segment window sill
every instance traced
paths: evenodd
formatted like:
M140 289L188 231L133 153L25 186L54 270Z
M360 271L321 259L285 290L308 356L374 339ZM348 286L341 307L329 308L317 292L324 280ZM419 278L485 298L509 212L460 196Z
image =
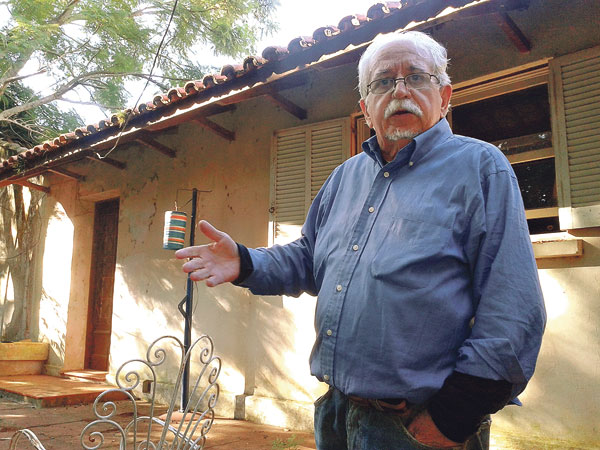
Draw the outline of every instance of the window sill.
M531 238L535 258L538 259L552 258L571 257L579 257L583 255L583 240L573 237L567 233L553 233L549 234L532 235Z

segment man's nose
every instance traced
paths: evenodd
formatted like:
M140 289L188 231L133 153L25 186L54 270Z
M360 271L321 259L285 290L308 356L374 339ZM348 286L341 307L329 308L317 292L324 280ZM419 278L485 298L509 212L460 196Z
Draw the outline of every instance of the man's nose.
M394 88L392 92L392 96L395 98L405 98L410 97L410 92L403 80L398 80L396 83Z

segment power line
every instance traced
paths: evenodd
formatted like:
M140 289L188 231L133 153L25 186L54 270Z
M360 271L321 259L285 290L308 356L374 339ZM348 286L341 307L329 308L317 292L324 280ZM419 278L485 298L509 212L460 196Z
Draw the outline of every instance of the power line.
M133 106L132 111L138 105L145 91L149 84L156 66L160 57L161 51L176 11L179 0L174 0L173 6L170 15L167 25L157 49L150 71L143 88ZM95 152L96 156L100 159L106 158L118 145L123 133L127 126L129 121L133 114L131 112L126 118L117 137L116 141L112 148L102 157L98 152Z

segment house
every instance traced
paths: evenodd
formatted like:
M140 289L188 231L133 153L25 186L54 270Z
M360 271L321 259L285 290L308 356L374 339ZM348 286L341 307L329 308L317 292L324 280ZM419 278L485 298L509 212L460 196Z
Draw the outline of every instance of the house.
M240 242L253 247L288 241L297 236L309 203L331 170L356 152L369 133L357 104L356 61L376 34L407 28L426 31L448 48L454 91L449 119L455 131L494 142L504 151L519 177L548 313L548 324L535 377L522 397L523 407L508 407L494 417L493 439L502 439L507 448L597 448L600 444L599 430L600 336L600 50L600 2L593 0L409 0L371 6L366 15L347 16L337 25L316 29L311 37L294 39L286 48L268 47L262 54L171 91L135 108L124 127L117 117L61 136L0 163L0 188L16 183L45 192L40 252L34 290L37 314L32 314L31 332L52 345L45 371L50 374L85 368L113 371L124 360L162 334L183 335L183 321L177 306L186 293L186 280L171 251L162 249L163 213L176 208L190 212L192 189L197 189L197 216L208 220ZM306 295L297 298L257 296L231 285L210 289L199 283L194 287L193 334L210 333L224 362L221 377L220 414L295 428L312 427L312 402L324 389L310 374L307 362L314 337L313 322L315 299Z

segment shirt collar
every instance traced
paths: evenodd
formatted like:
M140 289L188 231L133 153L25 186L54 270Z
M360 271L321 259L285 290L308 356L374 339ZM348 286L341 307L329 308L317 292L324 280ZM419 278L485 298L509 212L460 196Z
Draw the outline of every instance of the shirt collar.
M388 167L401 167L410 161L413 165L422 159L435 148L437 144L444 141L453 134L446 119L442 118L439 122L429 129L415 137L410 143L400 150L393 161L388 163ZM381 154L381 151L377 141L377 136L372 136L362 144L363 151L372 159L379 163L380 166L387 165Z

